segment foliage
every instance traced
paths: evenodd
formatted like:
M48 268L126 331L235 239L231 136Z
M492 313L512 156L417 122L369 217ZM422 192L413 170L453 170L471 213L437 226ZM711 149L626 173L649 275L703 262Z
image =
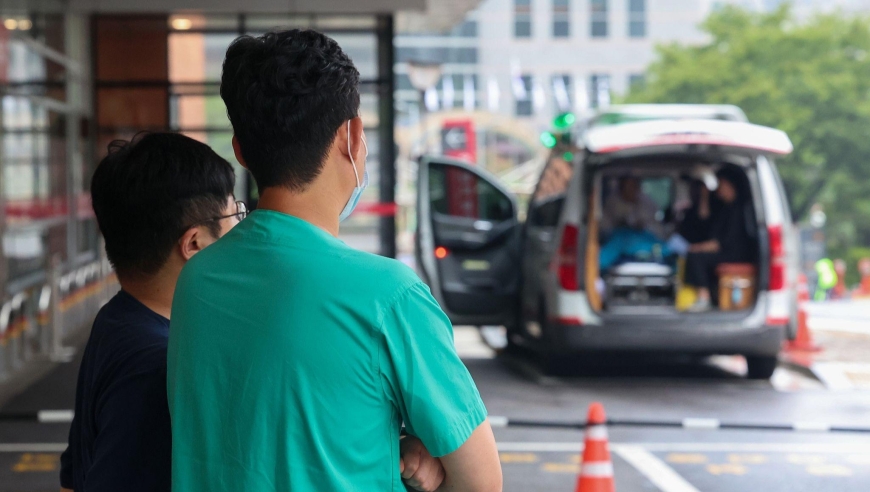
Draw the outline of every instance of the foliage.
M795 145L795 153L778 161L796 219L802 219L816 201L823 204L829 219L830 247L843 252L855 244L870 245L870 89L870 19L839 13L819 15L799 23L788 4L770 13L754 13L735 7L723 7L712 14L701 27L708 34L707 43L691 46L672 44L658 47L658 60L650 66L646 85L632 89L627 102L736 104L745 111L752 122L781 129L787 132Z
M860 283L861 277L858 267L860 261L866 258L870 258L870 247L856 247L850 249L842 256L846 262L848 267L846 278L847 286L851 287Z

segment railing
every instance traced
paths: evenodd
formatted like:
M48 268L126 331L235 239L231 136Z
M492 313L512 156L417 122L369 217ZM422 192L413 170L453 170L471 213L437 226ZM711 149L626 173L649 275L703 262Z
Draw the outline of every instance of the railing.
M63 346L63 341L89 324L98 310L117 290L117 280L107 260L103 259L88 263L64 274L59 258L54 257L49 265L46 283L22 290L4 301L0 307L0 383L12 379L31 361L46 360L57 362L69 360L73 352Z

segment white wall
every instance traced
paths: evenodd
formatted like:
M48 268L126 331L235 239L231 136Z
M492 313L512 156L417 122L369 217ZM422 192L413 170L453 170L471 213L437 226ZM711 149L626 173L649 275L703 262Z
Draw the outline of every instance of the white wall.
M642 73L655 56L655 45L666 41L699 42L704 39L697 26L706 15L709 7L703 0L647 0L647 37L638 39L628 37L628 0L609 0L608 33L607 38L591 38L590 0L571 0L571 35L567 38L552 38L552 0L532 0L533 37L526 39L514 38L514 0L485 0L479 8L479 55L482 80L488 80L491 75L497 77L502 94L501 111L505 114L514 114L514 98L511 89L511 66L518 66L523 74L531 74L545 87L547 105L531 119L536 126L547 127L556 111L551 90L551 77L556 74L571 74L575 88L579 82L587 85L592 74L610 74L612 90L617 93L624 93L628 87L628 79L631 74Z

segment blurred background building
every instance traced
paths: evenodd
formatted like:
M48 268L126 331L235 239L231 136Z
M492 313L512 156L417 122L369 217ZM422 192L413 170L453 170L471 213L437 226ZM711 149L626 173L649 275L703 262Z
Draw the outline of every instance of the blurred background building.
M358 235L367 249L392 254L386 238L394 233L392 214L397 213L400 248L409 249L413 220L415 160L425 153L442 153L474 162L500 175L518 191L528 193L546 151L539 139L558 113L571 112L579 117L619 99L633 86L644 83L644 73L659 43L704 41L697 25L723 1L673 0L382 0L360 3L302 0L289 3L261 0L246 2L241 13L237 2L194 0L179 2L156 0L145 5L129 0L9 0L1 5L0 52L2 199L5 212L0 227L6 261L0 263L0 281L11 293L42 280L47 259L56 254L70 267L98 257L98 233L88 202L88 184L93 169L112 139L130 138L140 131L177 130L207 142L232 163L231 130L218 92L222 58L229 43L240 34L258 34L274 28L313 27L333 35L352 57L362 73L362 113L370 140L373 185L367 190L361 211L344 227L347 234ZM866 10L870 1L795 1L802 13L835 8ZM256 201L256 189L239 167L238 195ZM781 2L770 0L732 0L752 9L772 9Z

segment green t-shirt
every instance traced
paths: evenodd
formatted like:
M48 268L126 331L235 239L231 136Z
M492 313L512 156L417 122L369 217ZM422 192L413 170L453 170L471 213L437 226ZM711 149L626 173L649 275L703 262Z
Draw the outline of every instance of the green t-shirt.
M486 418L486 411L473 381L454 350L452 326L428 290L411 269L397 261L354 250L322 230L298 218L272 211L256 211L219 241L196 255L184 268L177 285L172 312L168 358L168 395L172 424L172 486L174 492L207 491L404 491L399 471L399 433L403 421L409 433L418 436L435 457L454 452Z

